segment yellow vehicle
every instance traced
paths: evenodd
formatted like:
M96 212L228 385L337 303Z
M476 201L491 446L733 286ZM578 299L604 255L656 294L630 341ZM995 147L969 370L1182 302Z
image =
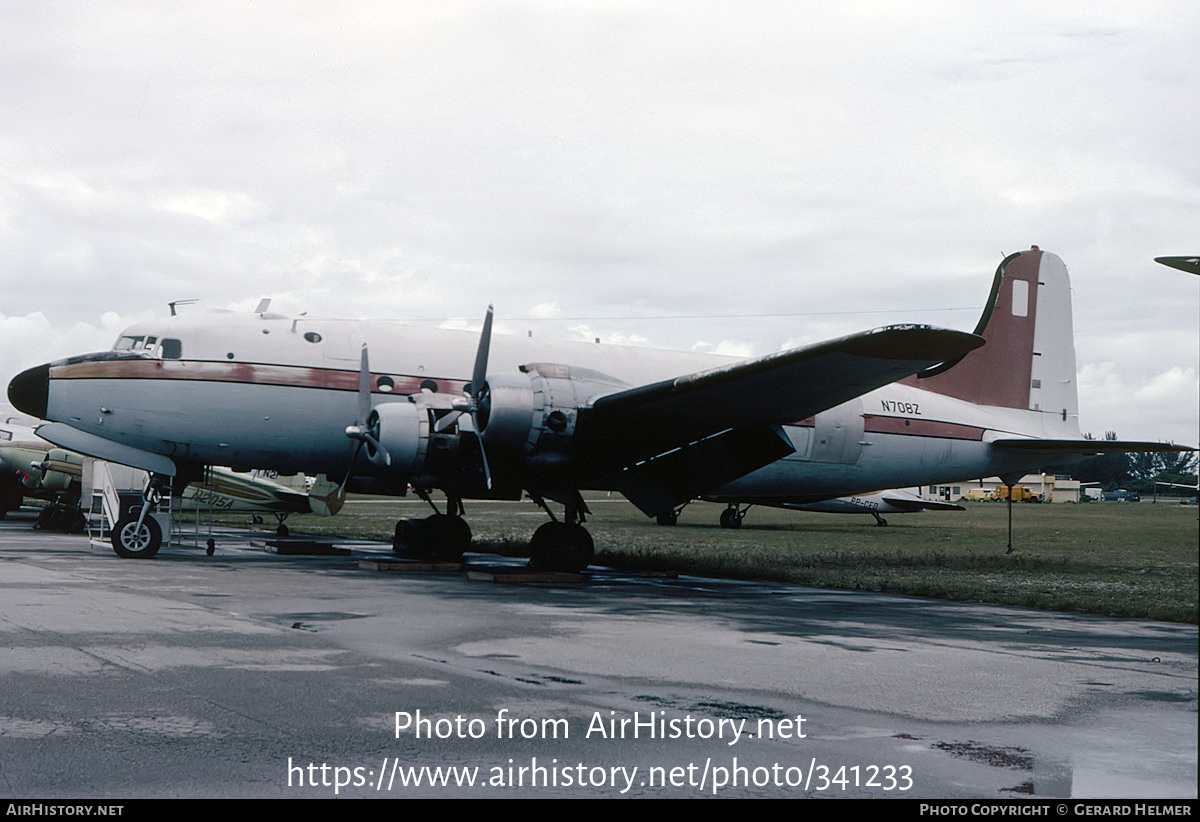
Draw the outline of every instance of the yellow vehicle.
M1042 502L1041 495L1032 491L1026 487L1021 485L1014 485L1012 488L1012 500L1015 502ZM1007 486L1001 486L996 489L996 494L995 499L1004 500L1008 500L1009 490Z

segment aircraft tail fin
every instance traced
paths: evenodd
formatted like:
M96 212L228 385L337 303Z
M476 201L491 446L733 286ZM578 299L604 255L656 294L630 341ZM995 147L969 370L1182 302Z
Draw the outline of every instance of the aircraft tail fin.
M1035 247L1006 257L997 269L986 307L975 331L987 343L956 361L939 365L904 381L918 387L979 404L1028 410L1045 414L1047 425L1078 430L1078 401L1070 284L1066 266L1058 256Z

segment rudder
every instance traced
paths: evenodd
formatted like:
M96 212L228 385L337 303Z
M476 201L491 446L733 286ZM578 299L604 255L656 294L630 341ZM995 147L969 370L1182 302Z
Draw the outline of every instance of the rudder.
M1078 430L1078 407L1070 284L1066 266L1058 256L1035 247L1006 257L997 269L987 306L974 332L986 339L986 344L953 363L946 363L903 381L907 384L974 403L1047 413L1046 424Z

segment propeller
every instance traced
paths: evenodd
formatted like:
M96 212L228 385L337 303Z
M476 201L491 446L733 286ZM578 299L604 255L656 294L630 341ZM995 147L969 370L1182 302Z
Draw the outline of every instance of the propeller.
M494 309L490 304L486 313L476 354L471 381L465 388L462 396L451 399L423 391L421 402L433 407L447 408L458 413L444 416L436 423L435 430L441 432L448 430L466 414L471 422L471 427L479 443L481 461L487 489L493 488L490 469L482 439L482 430L486 426L490 411L490 391L486 380Z
M461 397L446 398L424 391L420 397L412 396L409 400L428 406L445 408L448 399L450 409L459 413L444 418L435 425L438 432L445 430L464 414L468 415L480 449L480 455L486 486L490 491L492 480L481 431L486 426L490 411L490 393L486 378L487 373L494 309L489 304L485 317L473 369L471 382ZM348 438L357 441L338 494L343 496L352 472L354 463L365 446L372 463L391 466L391 457L379 439L379 415L373 408L370 395L370 374L367 345L363 343L359 377L357 417L355 423L344 430Z
M370 376L368 348L365 342L362 347L359 376L357 416L355 423L344 430L348 438L357 441L338 495L343 495L352 473L353 465L365 445L369 457L373 462L391 466L391 456L378 440L378 416L373 409L370 394Z
M476 356L469 390L464 391L464 398L456 403L456 407L469 414L474 432L479 445L481 461L487 489L492 489L492 480L482 437L482 431L487 422L490 411L490 397L489 386L486 382L494 308L489 304L485 317Z

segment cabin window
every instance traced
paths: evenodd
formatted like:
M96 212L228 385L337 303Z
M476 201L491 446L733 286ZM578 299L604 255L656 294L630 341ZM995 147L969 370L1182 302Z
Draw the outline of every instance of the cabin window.
M182 345L180 339L164 338L161 343L161 356L165 359L180 359L182 355Z

